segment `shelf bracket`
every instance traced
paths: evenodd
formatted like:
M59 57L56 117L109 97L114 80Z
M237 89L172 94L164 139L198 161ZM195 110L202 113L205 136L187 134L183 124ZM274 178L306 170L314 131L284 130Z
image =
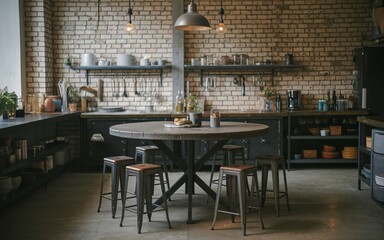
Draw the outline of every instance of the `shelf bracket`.
M200 86L203 86L204 82L203 81L204 75L203 77L204 73L204 71L202 68L200 71Z
M85 75L87 86L89 85L89 69L86 69L85 74Z

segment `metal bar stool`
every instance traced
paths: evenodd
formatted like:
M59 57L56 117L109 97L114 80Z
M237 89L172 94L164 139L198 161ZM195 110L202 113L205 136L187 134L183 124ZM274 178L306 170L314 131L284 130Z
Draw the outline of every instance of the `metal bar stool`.
M154 164L137 164L135 165L131 165L126 167L125 178L125 187L123 191L122 210L122 215L120 225L121 228L123 223L125 210L128 210L132 212L136 212L137 216L137 222L138 232L140 235L142 226L144 210L144 201L146 205L146 213L148 217L149 221L151 221L152 212L161 211L165 211L168 224L171 230L171 226L169 218L167 202L164 183L162 166ZM160 179L160 183L163 200L163 208L153 210L152 197L152 192L154 187L153 180L156 174ZM136 205L126 206L126 196L128 189L128 181L130 176L136 176ZM132 208L136 206L136 210ZM159 208L161 206L155 205Z
M135 156L136 161L138 161L138 158L141 157L141 163L148 163L155 164L155 160L156 156L160 155L162 158L162 164L166 181L165 182L167 185L167 189L171 188L170 187L168 172L167 163L163 153L161 151L157 146L152 145L149 145L145 146L138 146L136 147Z
M99 201L98 212L100 212L102 202L102 198L107 198L105 199L111 200L112 214L112 218L115 218L117 204L118 198L118 192L120 192L122 197L122 192L124 181L125 168L126 166L135 164L135 159L127 156L114 156L112 157L108 157L104 158L103 165L103 170L101 180L101 185L100 190ZM103 188L105 173L107 167L111 168L111 175L112 173L111 182L111 192L103 192ZM118 190L120 181L120 191Z
M235 164L235 156L236 154L240 154L242 161L242 162L245 166L245 159L244 150L242 146L237 145L233 145L227 144L222 147L221 152L223 156L223 160L221 164L221 166L226 166L230 165ZM218 183L218 179L213 179L218 154L215 154L212 164L210 175L209 183L209 187L213 186L212 185L212 184L216 184ZM208 201L209 197L208 195L206 201Z
M283 156L275 155L266 155L262 156L256 157L256 166L261 166L262 174L261 190L262 194L262 204L264 205L266 197L266 192L269 191L274 193L275 207L277 216L280 216L280 208L279 199L285 196L288 209L290 212L290 206L289 202L286 175L286 171L285 160ZM282 167L284 182L285 191L280 191L279 186L280 186L279 181L279 166L281 163ZM268 170L270 167L272 174L273 190L267 190Z
M257 176L257 167L253 165L232 165L230 166L224 166L220 168L219 175L219 179L216 198L213 222L211 228L213 230L215 225L217 216L217 212L229 214L232 216L232 222L234 222L235 216L240 216L242 227L244 237L246 235L247 213L247 208L258 208L261 225L261 228L264 229L264 226L262 218L262 213ZM223 184L224 175L226 175L229 184L226 188L230 190L229 199L229 210L221 210L218 208L221 191ZM246 194L247 177L251 175L252 177L252 183L251 188L252 194ZM239 208L239 212L236 212L236 192L238 192L238 197L240 206ZM252 199L255 193L256 194L257 202L257 207L252 205ZM249 199L249 206L247 203L247 196ZM255 192L252 191L256 188Z

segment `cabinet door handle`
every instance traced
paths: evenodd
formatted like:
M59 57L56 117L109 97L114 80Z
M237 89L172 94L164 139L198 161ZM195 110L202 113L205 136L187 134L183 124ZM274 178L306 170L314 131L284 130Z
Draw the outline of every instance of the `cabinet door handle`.
M268 140L264 138L260 138L260 143L265 144L269 143L268 142Z

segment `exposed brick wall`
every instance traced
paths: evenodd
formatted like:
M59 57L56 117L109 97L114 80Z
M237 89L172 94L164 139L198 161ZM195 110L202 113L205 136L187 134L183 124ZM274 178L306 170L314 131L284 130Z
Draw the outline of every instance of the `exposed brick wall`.
M273 88L283 95L283 108L286 108L286 89L301 89L304 96L305 108L313 108L318 99L323 97L327 90L337 89L347 96L352 90L353 48L373 43L369 40L372 26L370 3L366 0L320 0L257 0L240 1L236 0L223 0L225 12L224 21L230 30L224 35L218 35L214 30L206 32L185 33L185 63L189 63L191 58L207 54L217 57L234 53L245 53L257 62L269 59L282 63L285 53L293 53L295 63L303 65L305 68L275 73ZM123 30L127 20L128 1L117 0L101 1L99 10L97 0L25 0L28 93L56 93L55 84L63 77L78 87L86 84L83 72L70 71L63 68L63 62L67 56L72 56L76 64L80 64L82 53L93 52L98 58L114 61L118 53L132 53L139 60L147 55L152 59L165 59L171 62L172 50L172 1L152 1L138 0L132 1L133 9L133 23L139 28L134 35L128 35ZM253 77L246 77L246 96L241 96L241 87L232 85L232 78L217 76L218 84L214 91L207 92L200 85L199 75L193 73L187 73L184 80L189 80L192 93L206 98L206 108L217 106L223 109L262 109L261 91L258 86L253 86ZM145 97L134 95L134 78L126 76L129 98L115 97L116 80L120 82L119 93L121 93L123 77L92 76L89 84L96 89L99 78L104 80L105 91L104 102L99 102L97 98L90 96L91 106L123 106L129 109L143 110L145 105ZM172 103L172 79L170 71L164 71L163 87L157 87L156 77L137 77L138 85L148 79L147 90L161 95L161 105L154 108L158 110L170 110ZM207 17L213 26L219 21L219 1L197 1L198 11ZM271 88L271 75L263 75L266 86Z
M304 108L314 108L318 99L323 98L327 91L335 89L347 96L352 92L352 85L354 65L353 60L353 50L363 45L372 44L372 41L367 41L371 35L371 13L369 1L364 0L350 1L344 0L332 1L328 0L318 1L284 1L280 0L264 1L241 1L223 0L223 6L225 10L224 22L228 28L228 32L224 35L218 35L214 32L186 33L185 62L189 65L191 57L198 57L203 54L213 54L214 58L224 55L232 56L232 54L247 54L257 62L269 59L278 62L283 63L286 52L294 55L294 63L304 65L304 68L276 73L274 80L275 86L271 86L271 76L261 76L267 86L274 89L283 96L283 109L287 107L286 100L286 89L293 89L301 90L304 98ZM205 92L196 75L189 73L188 78L191 82L193 92L206 98L206 104L226 109L235 109L242 105L244 109L261 109L262 101L260 87L253 87L253 77L248 77L246 81L246 97L241 96L241 87L232 85L232 77L220 77L218 87L212 92ZM212 7L210 1L198 1L199 12L206 16L212 25L217 24L219 20L218 7Z

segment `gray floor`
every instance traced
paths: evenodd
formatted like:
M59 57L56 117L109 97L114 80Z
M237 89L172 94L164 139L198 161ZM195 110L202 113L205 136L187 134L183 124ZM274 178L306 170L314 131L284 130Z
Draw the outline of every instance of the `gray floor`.
M236 238L263 239L383 239L384 233L384 209L375 204L370 198L370 193L367 187L361 191L356 190L356 169L301 169L288 171L289 191L292 211L288 212L285 203L281 202L281 216L276 218L272 200L268 199L264 211L264 221L266 228L262 230L256 212L250 214L247 230L248 236L243 237L239 220L232 224L229 215L220 214L214 231L210 230L213 214L213 201L205 202L205 196L198 187L193 198L194 207L193 212L194 224L185 224L187 216L186 205L187 196L183 194L183 186L172 198L169 207L172 229L168 229L163 212L154 213L151 223L144 218L142 234L138 235L136 225L136 217L133 213L127 212L123 227L119 227L121 212L121 207L119 207L116 219L111 219L110 202L104 201L101 212L97 213L100 173L65 173L61 175L48 185L47 191L39 190L9 210L0 214L0 239L36 239L40 240L51 239L180 239L232 239ZM181 173L171 173L171 181L175 181ZM208 179L208 172L202 172L198 174L204 179Z

